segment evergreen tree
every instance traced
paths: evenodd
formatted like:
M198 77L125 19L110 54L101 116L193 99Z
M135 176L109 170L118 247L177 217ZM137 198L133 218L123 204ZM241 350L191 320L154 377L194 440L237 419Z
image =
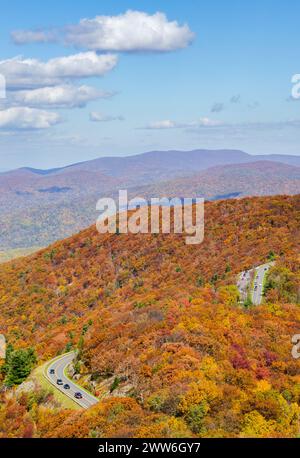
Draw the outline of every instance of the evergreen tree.
M6 375L9 369L9 364L11 356L14 350L14 348L12 344L8 343L6 348L5 361L3 365L1 366L0 371L1 373Z
M6 371L5 385L9 387L20 384L27 378L31 371L33 366L36 362L36 356L34 350L31 348L27 349L23 349L15 350L9 353L7 364Z

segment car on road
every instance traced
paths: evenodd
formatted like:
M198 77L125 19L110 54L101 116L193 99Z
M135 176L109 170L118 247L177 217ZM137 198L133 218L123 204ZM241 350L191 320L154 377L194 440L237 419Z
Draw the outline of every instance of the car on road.
M49 373L51 374L55 374L55 370L54 369L50 369Z
M61 379L57 379L57 383L56 381L57 385L63 385L63 381Z
M63 387L65 389L70 389L70 385L68 384L64 384Z
M74 397L77 399L82 399L83 396L82 395L80 392L75 392Z

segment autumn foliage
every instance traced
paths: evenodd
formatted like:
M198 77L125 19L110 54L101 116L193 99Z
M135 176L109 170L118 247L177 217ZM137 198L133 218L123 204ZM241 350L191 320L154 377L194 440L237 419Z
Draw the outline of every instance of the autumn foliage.
M300 195L292 197L270 197L223 201L205 204L205 241L200 245L188 246L181 235L99 235L93 227L31 256L2 265L0 271L0 329L15 348L33 347L42 362L70 348L79 348L79 355L74 369L79 375L80 381L103 398L97 405L83 412L75 412L51 407L45 400L32 403L17 396L9 397L3 394L0 406L0 436L73 437L296 437L299 432L300 398L300 364L291 357L291 336L300 332L300 257ZM266 261L271 250L275 254L276 262L267 279L265 303L260 306L244 308L240 303L235 285L237 273Z

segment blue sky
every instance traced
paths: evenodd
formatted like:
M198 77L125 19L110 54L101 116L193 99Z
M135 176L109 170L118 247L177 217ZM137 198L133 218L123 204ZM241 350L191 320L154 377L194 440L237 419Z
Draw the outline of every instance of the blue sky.
M209 2L199 1L130 1L88 0L84 2L60 1L43 2L11 0L0 16L0 71L7 79L7 98L0 101L0 170L23 166L52 167L106 155L126 155L156 149L233 148L242 149L252 154L266 154L271 153L300 154L300 100L291 100L292 76L300 72L299 20L300 5L297 0L283 2L262 0L249 2L214 0ZM88 67L86 62L66 78L56 72L63 66L61 58L94 52L98 67L87 75L77 76ZM27 72L25 82L18 66L28 64L28 59L35 59L31 74ZM148 18L159 28L158 38L153 39L147 27ZM57 105L48 102L57 88L63 92ZM91 19L88 29L79 22L85 18ZM55 73L51 81L46 81L48 68ZM166 14L162 20L152 16L158 12ZM118 17L124 27L120 39ZM138 21L144 21L146 25L138 32ZM103 24L108 27L108 36L103 35ZM103 64L108 65L109 70L101 71ZM127 10L140 13L126 15ZM102 17L100 24L94 19L98 16Z

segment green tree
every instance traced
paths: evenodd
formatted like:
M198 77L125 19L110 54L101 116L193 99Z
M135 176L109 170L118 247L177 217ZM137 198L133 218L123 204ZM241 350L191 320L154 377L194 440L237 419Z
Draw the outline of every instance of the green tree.
M121 381L119 377L115 377L113 382L110 387L110 393L111 393L116 389L117 389Z
M8 358L6 372L5 385L9 387L20 384L27 378L36 362L36 356L34 351L31 347L27 349L23 349L15 350L10 353Z
M3 365L1 366L0 371L2 374L6 375L8 372L9 368L9 364L11 356L14 351L14 348L12 344L8 343L6 349L5 361Z
M202 276L198 276L197 280L196 281L196 285L199 287L203 287L205 283L205 281Z
M276 257L275 253L271 250L268 255L267 258L269 261L274 261Z
M243 303L244 307L247 307L245 308L252 306L253 304L252 300L250 295L248 295L246 299L245 299Z
M196 405L192 405L189 410L186 417L187 422L190 427L194 433L198 434L202 432L203 432L203 421L209 409L208 403L204 399L202 402Z

